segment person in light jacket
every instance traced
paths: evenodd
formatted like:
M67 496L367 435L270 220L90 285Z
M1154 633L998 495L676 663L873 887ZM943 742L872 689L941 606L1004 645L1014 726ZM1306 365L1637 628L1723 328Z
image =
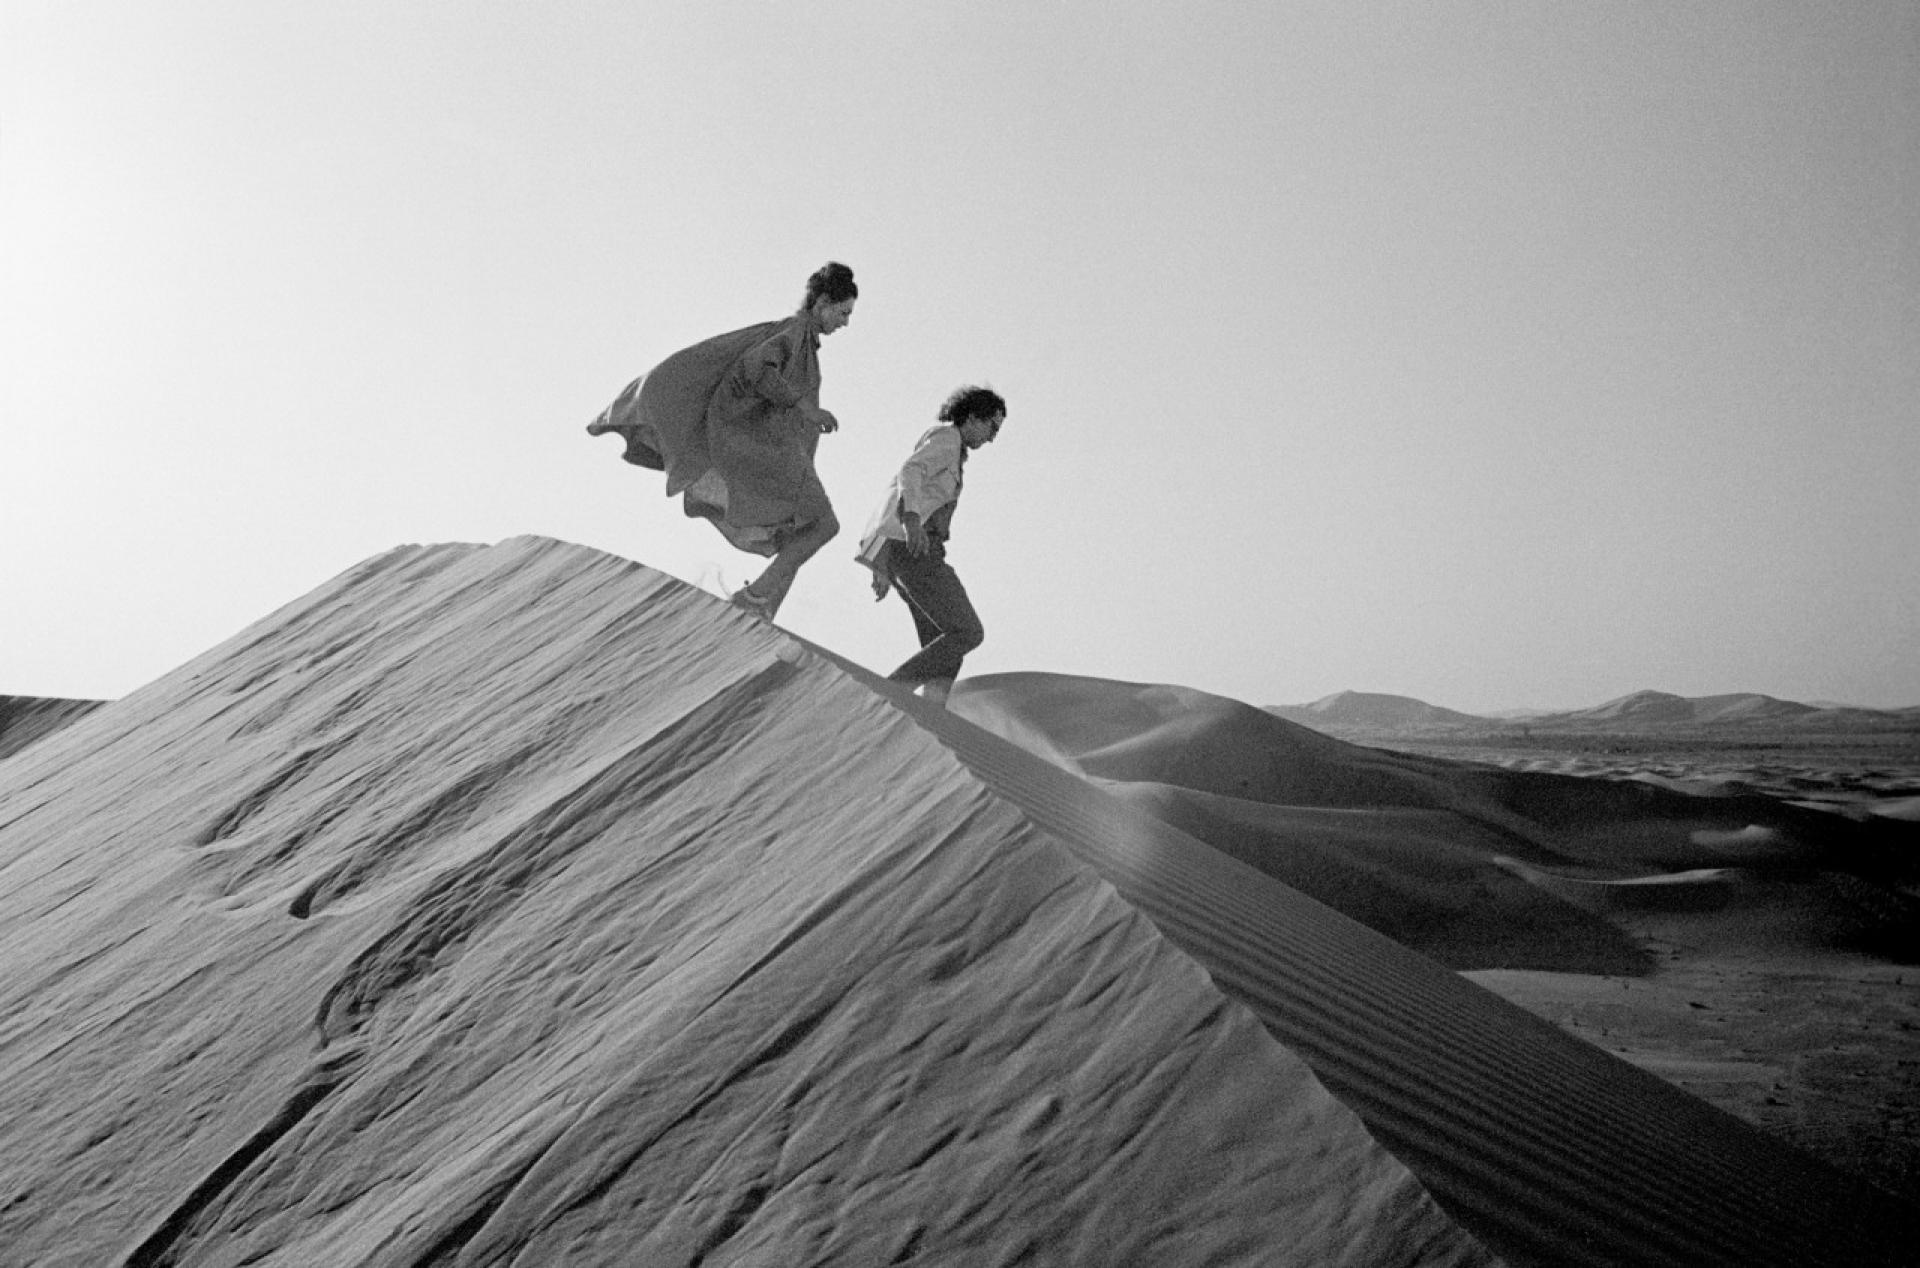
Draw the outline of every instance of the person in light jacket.
M770 622L775 616L802 565L838 533L840 527L814 465L819 436L838 430L836 417L820 406L819 339L848 325L858 293L850 267L831 261L808 278L802 305L794 315L717 336L674 354L629 385L587 428L589 435L617 432L626 440L625 461L667 473L667 495L683 495L686 515L707 518L737 549L773 557L764 572L732 595L732 603Z
M871 570L877 600L894 591L905 601L914 621L922 649L888 675L891 680L915 685L923 696L943 705L966 655L984 642L984 629L957 574L947 562L945 549L962 486L967 455L995 440L1004 422L1007 404L998 393L986 387L964 386L954 391L939 409L940 424L925 432L895 478L862 539L857 559Z

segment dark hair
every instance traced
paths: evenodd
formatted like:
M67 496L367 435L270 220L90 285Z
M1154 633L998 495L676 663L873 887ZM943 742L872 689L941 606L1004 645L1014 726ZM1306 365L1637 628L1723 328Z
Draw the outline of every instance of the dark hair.
M838 303L857 297L858 291L851 268L841 263L830 261L812 274L808 279L802 308L811 308L823 295L830 303Z
M1006 401L995 391L987 387L967 385L956 389L943 403L937 416L939 420L959 426L971 418L987 419L1006 412Z

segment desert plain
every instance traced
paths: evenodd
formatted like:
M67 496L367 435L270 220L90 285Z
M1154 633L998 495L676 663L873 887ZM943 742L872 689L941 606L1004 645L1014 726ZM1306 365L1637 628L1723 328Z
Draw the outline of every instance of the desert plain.
M1878 1184L1920 1201L1920 979L1913 912L1840 875L1787 866L1764 877L1738 872L1708 848L1696 860L1670 859L1657 885L1562 887L1559 892L1627 931L1648 958L1643 970L1625 973L1505 969L1468 970L1469 976L1513 1002L1768 1131ZM1643 721L1628 709L1573 723L1484 719L1444 726L1366 717L1325 723L1328 734L1401 752L1506 769L1638 783L1704 797L1757 796L1863 823L1920 820L1920 732L1911 709L1752 721Z

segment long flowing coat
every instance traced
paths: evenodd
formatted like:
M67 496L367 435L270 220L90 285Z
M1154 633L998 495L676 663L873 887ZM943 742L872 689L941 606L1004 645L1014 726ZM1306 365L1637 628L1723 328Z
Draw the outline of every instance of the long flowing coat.
M588 428L590 433L618 432L626 439L625 461L667 473L667 495L682 495L686 514L707 519L738 549L771 556L793 532L830 514L830 505L813 463L820 433L818 327L804 309L791 317L728 332L674 353L629 385Z

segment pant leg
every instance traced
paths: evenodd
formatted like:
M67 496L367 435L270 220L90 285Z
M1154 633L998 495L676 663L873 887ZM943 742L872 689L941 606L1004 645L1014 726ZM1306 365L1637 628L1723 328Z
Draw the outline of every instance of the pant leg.
M919 645L923 649L929 646L942 636L943 630L911 601L906 599L903 592L902 597L914 622Z
M957 678L965 656L984 642L983 627L957 574L945 561L944 550L936 542L925 556L913 557L896 543L892 558L894 584L912 611L923 649L888 675L892 680L913 683Z

